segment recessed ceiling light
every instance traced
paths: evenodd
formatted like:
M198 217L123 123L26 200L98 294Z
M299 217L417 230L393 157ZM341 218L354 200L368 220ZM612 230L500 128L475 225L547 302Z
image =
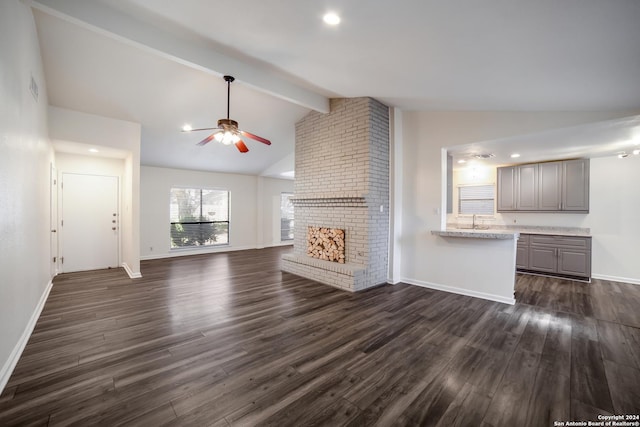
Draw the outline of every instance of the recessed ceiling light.
M640 149L635 149L634 151L633 149L633 154L636 155L640 155Z
M189 132L193 129L191 125L189 124L185 124L182 128L183 131L185 132Z
M622 158L620 159L628 157L628 154L626 152L622 152L618 154L618 158Z
M332 12L327 12L323 17L323 21L327 24L333 26L337 25L339 24L341 20L339 16L336 13Z
M519 158L520 156L520 154L516 153L514 153L509 156L512 158Z
M98 149L94 148L90 148L88 151L92 153L98 153L99 151Z
M460 164L463 164L467 162L465 161L467 160L462 159L458 160L459 165Z

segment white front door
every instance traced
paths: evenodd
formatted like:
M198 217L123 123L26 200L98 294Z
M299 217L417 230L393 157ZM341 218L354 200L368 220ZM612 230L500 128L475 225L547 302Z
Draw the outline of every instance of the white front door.
M79 174L63 173L61 187L62 197L61 240L61 272L69 272L118 267L118 231L119 227L118 204L118 177Z

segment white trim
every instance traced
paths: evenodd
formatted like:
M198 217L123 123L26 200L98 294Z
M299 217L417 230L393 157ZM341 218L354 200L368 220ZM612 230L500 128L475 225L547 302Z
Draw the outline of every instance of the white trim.
M507 298L497 295L474 291L462 288L454 287L417 280L416 279L402 278L401 282L409 284L447 292L452 293L474 297L506 304L512 305L516 302L514 298Z
M131 279L141 278L142 276L143 275L139 272L133 272L126 262L123 262L121 265L125 270Z
M292 239L290 240L289 240L278 242L273 243L266 247L272 247L289 246L293 246L294 244L294 240Z
M637 279L621 277L616 276L604 275L592 274L592 279L606 280L611 281L631 284L638 285L640 285L640 279Z
M151 255L145 255L141 256L141 260L147 260L169 258L186 256L216 253L228 252L246 250L257 249L257 246L243 246L233 247L224 245L226 246L221 247L201 249L183 249L176 251L162 253Z
M262 249L272 247L286 246L293 245L293 241L287 243L273 244L264 247L250 246L241 246L235 247L224 245L226 246L219 246L214 248L200 249L180 249L170 252L151 255L145 255L141 256L140 260L148 260L168 258L215 253L220 253L247 250Z
M403 282L400 280L395 280L395 281L390 278L387 279L387 284L393 285L397 285L398 284Z
M31 317L24 330L22 335L16 344L8 359L0 370L0 394L2 393L11 376L28 341L34 329L52 288L53 284L51 279L48 283Z

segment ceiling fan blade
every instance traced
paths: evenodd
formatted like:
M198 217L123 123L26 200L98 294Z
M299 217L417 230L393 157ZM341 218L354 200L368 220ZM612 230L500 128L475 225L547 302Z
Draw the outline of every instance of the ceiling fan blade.
M249 151L248 147L246 145L242 140L238 140L235 144L238 149L241 153L245 153Z
M253 134L245 131L239 130L239 133L245 136L265 144L267 145L271 145L271 142L268 140L259 136Z
M221 129L218 127L215 127L211 128L202 128L187 130L183 130L181 131L187 133L192 132L199 131L210 130L214 130Z
M197 145L201 146L205 145L214 139L215 135L220 132L214 132L204 139L196 144Z

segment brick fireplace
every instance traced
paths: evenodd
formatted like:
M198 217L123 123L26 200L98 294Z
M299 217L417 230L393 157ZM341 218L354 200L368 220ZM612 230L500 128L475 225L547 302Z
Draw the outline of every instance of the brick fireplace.
M295 210L294 251L283 258L282 270L350 291L357 291L387 282L389 215L389 115L388 107L371 98L331 99L330 114L312 112L296 124L296 146L295 151L296 173L293 202ZM307 233L309 227L344 230L344 263L311 257L308 253Z

